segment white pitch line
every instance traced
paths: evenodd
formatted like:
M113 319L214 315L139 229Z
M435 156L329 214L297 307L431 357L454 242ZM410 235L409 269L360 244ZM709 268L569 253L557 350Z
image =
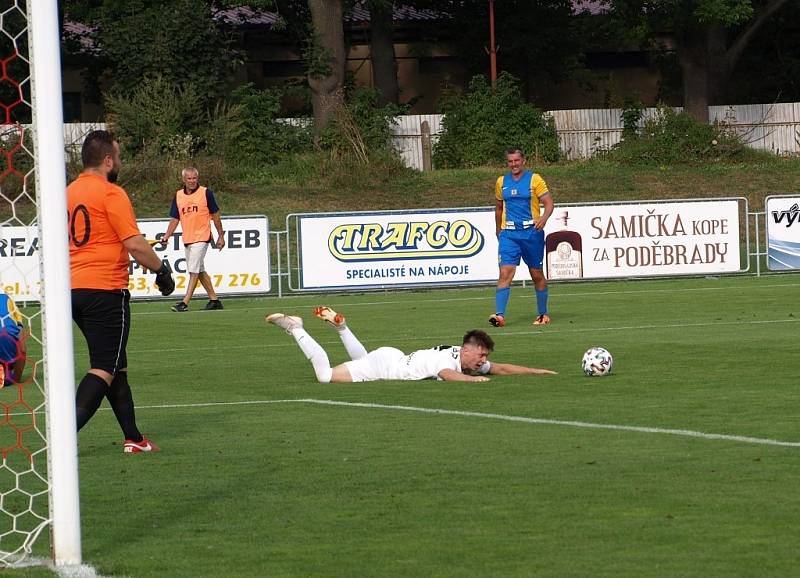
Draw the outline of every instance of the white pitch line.
M800 448L800 442L793 442L763 438L702 432L692 430L620 425L564 420L556 420L490 413L409 406L327 400L308 398L299 399L269 400L257 400L234 402L214 402L191 404L179 404L148 406L137 406L137 409L189 408L223 406L277 404L299 403L372 409L391 410L497 420L540 425L550 425L592 429L600 429L652 434L672 435L710 440L720 440L751 444Z

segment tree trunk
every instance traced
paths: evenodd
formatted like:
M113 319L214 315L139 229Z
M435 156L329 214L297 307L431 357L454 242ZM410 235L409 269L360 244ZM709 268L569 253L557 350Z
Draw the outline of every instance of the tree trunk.
M705 43L705 35L702 27L692 27L685 32L684 37L678 45L677 51L683 80L684 111L697 120L703 122L708 122L708 71L706 65L707 53Z
M708 106L724 95L724 91L738 61L754 35L771 16L787 4L789 0L769 0L751 22L739 35L730 47L727 46L726 29L722 24L697 25L689 27L679 43L678 54L684 85L684 110L698 121L709 122Z
M727 55L727 31L725 27L721 25L712 25L707 28L706 35L706 43L708 56L707 60L708 76L708 105L714 105L719 103L723 93L729 74Z
M755 18L733 41L730 47L726 50L724 60L724 65L721 69L719 81L719 86L720 90L725 88L739 61L743 52L746 50L752 39L755 35L769 19L778 11L786 5L789 0L769 0L757 14Z
M369 3L370 15L370 43L373 78L375 85L379 92L378 101L379 106L398 103L399 93L393 35L393 0L374 0Z
M342 90L345 74L346 55L344 42L342 0L307 0L312 15L313 39L312 61L308 63L308 79L312 94L312 103L315 125L315 132L318 137L329 122L336 108L343 103L343 94Z

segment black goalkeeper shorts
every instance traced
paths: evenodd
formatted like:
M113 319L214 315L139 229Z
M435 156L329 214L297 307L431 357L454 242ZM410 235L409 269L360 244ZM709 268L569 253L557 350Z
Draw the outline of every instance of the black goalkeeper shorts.
M103 370L114 375L120 370L127 368L126 348L130 329L130 292L126 289L109 291L89 289L73 289L72 294L72 317L86 339L89 351L91 368Z

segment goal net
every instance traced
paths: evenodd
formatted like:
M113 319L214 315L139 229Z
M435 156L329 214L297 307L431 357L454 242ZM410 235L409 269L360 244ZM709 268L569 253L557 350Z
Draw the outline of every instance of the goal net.
M77 494L77 454L74 415L74 374L69 307L69 282L64 191L64 158L57 1L53 0L0 0L0 293L0 372L4 384L0 393L0 568L28 564L52 556L57 566L80 564L80 540ZM54 384L53 373L61 373ZM17 305L8 304L2 294ZM20 372L20 358L26 359Z

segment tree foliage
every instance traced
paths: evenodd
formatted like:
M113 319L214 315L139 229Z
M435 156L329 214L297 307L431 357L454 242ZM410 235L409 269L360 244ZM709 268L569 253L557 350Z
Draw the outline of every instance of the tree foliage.
M757 33L789 0L606 0L622 25L639 32L641 44L656 45L655 39L668 36L674 45L682 76L684 108L695 118L702 121L708 121L708 105L716 103L725 96L727 85L739 61Z
M575 15L571 0L497 0L494 4L498 70L508 72L519 79L523 94L529 101L537 101L547 94L553 83L571 78L577 72L583 70L584 51L588 40L583 27L586 15ZM425 33L429 39L447 43L466 69L467 77L488 73L490 60L486 50L489 44L489 2L485 0L407 0L402 3L434 11L447 17L429 21Z
M212 103L225 92L230 73L241 61L241 55L234 47L232 40L213 16L211 0L174 0L166 3L155 0L98 0L91 2L66 0L63 8L66 19L78 21L90 28L79 38L72 38L68 45L72 51L80 51L88 66L89 84L103 87L103 92L120 95L129 93L139 86L143 79L159 77L170 83L185 86L194 85L201 99L207 104Z
M607 158L626 164L660 165L697 164L744 161L763 158L769 154L748 148L741 137L727 124L719 122L712 124L697 121L686 113L679 113L668 107L662 107L653 115L645 118L641 129L629 128L625 139L609 150L602 153ZM634 117L635 107L630 109ZM636 124L632 117L632 124Z
M525 102L521 95L518 80L508 73L502 72L498 77L495 90L491 88L485 76L475 76L470 83L468 94L461 96L453 96L445 99L442 106L443 115L442 132L434 150L434 163L440 168L477 166L495 162L506 148L513 146L522 148L528 156L548 161L558 160L559 151L554 121L535 107Z
M184 159L191 158L201 151L222 156L230 152L243 133L243 111L241 106L219 105L211 109L206 108L203 97L197 90L194 84L178 85L158 75L144 80L139 86L127 94L108 95L106 103L108 123L114 131L126 153L135 157Z
M309 151L311 144L311 132L308 123L280 120L283 99L287 89L276 88L264 90L255 89L252 85L246 85L235 89L231 95L232 101L242 107L242 133L236 144L237 155L242 160L260 163L273 163L288 155Z
M343 103L335 110L332 121L323 133L320 145L337 156L344 156L353 152L362 157L362 161L367 164L376 157L394 156L392 127L396 122L396 117L406 112L406 108L392 103L381 105L378 90L374 88L356 88L347 91Z
M797 16L797 9L800 9L800 1L795 0L795 9L788 8L775 15L759 30L733 70L735 82L729 82L725 89L724 95L727 102L740 104L800 101L800 20Z

